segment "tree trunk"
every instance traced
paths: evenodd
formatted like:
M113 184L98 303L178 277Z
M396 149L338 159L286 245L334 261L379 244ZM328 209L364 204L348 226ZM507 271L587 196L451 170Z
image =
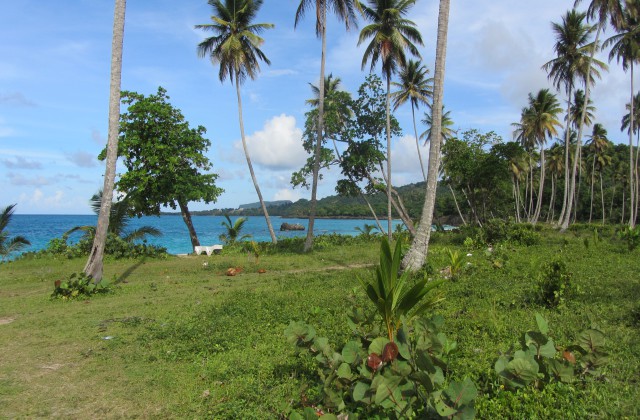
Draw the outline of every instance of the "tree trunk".
M193 248L200 245L197 235L193 225L191 216L188 208L188 204L179 199L178 203L181 211L181 214L186 225L187 226Z
M110 92L109 105L107 155L102 198L96 231L91 251L87 262L83 270L86 275L92 277L96 284L101 281L103 274L103 260L113 196L118 152L121 82L122 61L126 0L115 0L112 45Z
M540 180L539 191L536 205L536 209L534 215L532 223L535 224L537 223L540 216L542 205L543 195L545 176L545 156L544 145L541 145L540 150L540 166L541 164L540 173Z
M575 198L576 194L576 182L580 150L581 148L580 139L576 144L576 149L574 153L574 158L573 167L571 175L569 182L570 182L569 194L567 198L567 204L564 216L561 226L560 231L564 232L568 229L572 216L572 211Z
M391 75L388 71L387 78L386 107L386 126L387 148L387 188L388 196L387 207L388 215L387 213L388 225L388 237L389 241L392 241L392 216L391 193L392 182L391 171L391 135L390 112L390 91Z
M601 170L599 174L600 182L601 201L602 211L602 224L604 227L605 223L605 205L604 196L603 185L602 172Z
M313 234L317 204L317 190L319 177L321 150L323 142L324 115L325 77L326 32L326 2L322 1L321 10L321 15L318 20L321 27L321 45L322 43L320 74L319 89L318 116L316 139L312 176L313 175L309 217L306 240L304 246L304 252L309 252L313 247L314 234Z
M440 0L439 8L434 81L434 91L432 111L432 121L426 193L420 223L411 247L402 261L403 268L410 271L418 271L424 264L428 254L428 249L436 197L438 172L440 164L440 151L442 140L442 107L443 99L447 38L450 0Z
M630 155L629 159L630 165L630 177L629 181L630 187L630 211L629 226L634 229L635 225L636 214L635 203L635 178L633 160L633 147L634 117L634 80L633 82L634 68L633 61L632 59L630 64L631 86L630 116L629 135L629 143Z
M559 216L557 226L560 227L564 219L568 202L569 186L569 178L570 168L569 164L570 146L570 121L568 117L567 119L565 130L565 171L564 176L565 180L564 184L563 201L561 212ZM571 99L572 91L572 87L570 84L568 91L568 97L566 115L570 114Z
M591 191L590 204L589 223L590 225L592 221L593 205L594 186L595 180L595 155L594 158L592 165L591 180L591 186L590 193Z
M551 195L549 207L549 211L547 217L547 222L553 222L554 215L555 211L555 206L556 184L556 180L557 176L553 173L552 172L551 183Z
M420 166L423 176L424 181L426 182L427 178L424 167L419 142L417 131L417 128L415 118L415 111L413 102L411 102L414 132L417 150Z
M241 134L241 138L244 151L251 177L259 199L266 221L272 242L276 245L277 239L274 232L267 209L256 178L251 161L246 141L243 122L242 107L242 103L240 91L238 70L236 68L236 87L238 106L239 122Z
M453 197L454 203L456 207L458 213L464 225L466 226L467 224L461 212L455 193L450 184L448 186Z

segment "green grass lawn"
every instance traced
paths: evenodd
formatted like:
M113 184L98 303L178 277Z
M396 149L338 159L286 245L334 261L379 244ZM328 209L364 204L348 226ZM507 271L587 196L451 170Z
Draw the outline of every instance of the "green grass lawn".
M307 255L289 253L261 255L259 264L242 252L226 251L220 255L140 260L106 260L105 278L118 281L114 293L74 301L50 300L54 282L81 270L85 261L47 258L24 259L0 265L0 417L116 418L121 417L168 418L277 418L318 395L317 375L312 360L296 353L282 333L291 321L304 320L338 347L351 338L344 316L348 305L367 304L357 278L370 276L378 257L378 242L362 242L323 248ZM445 334L458 342L459 351L449 361L451 378L472 377L480 393L475 404L478 418L639 418L640 333L640 259L637 251L629 252L623 244L606 240L587 248L576 234L545 233L541 244L529 247L504 245L488 257L483 249L463 250L461 246L446 244L470 255L461 277L440 287L446 298L436 311L445 317ZM557 345L570 345L581 331L595 325L605 333L610 360L604 379L511 392L501 388L492 367L497 357L517 343L523 332L536 327L535 312L547 318ZM559 309L548 309L535 302L536 280L543 264L561 252L578 290ZM437 237L428 260L435 276L448 264L443 237ZM242 266L244 271L233 278L223 275L228 267ZM495 253L501 256L502 268L494 268Z

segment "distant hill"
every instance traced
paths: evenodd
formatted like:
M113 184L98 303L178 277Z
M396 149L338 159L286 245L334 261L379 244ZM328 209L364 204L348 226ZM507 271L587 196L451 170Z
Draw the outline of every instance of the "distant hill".
M279 200L277 201L266 201L265 204L268 207L273 207L285 205L292 204L293 202L289 200ZM259 201L254 203L246 204L242 204L237 208L245 210L252 209L261 209L261 205Z

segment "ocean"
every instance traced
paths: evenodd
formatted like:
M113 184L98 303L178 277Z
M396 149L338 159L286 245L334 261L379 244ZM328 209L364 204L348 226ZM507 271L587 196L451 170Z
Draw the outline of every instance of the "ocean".
M26 215L14 214L7 228L10 236L22 235L31 242L31 246L26 247L23 252L36 251L46 248L51 239L59 238L67 231L76 226L90 225L95 226L97 222L97 215ZM154 216L148 216L130 219L127 230L133 230L141 226L148 225L158 229L164 234L160 237L147 237L147 243L164 247L172 254L184 254L193 252L186 224L180 215L163 215L158 217ZM221 223L226 220L223 216L192 216L193 223L202 246L208 246L221 243L218 236L226 232ZM363 228L364 224L375 225L375 220L351 219L316 219L314 227L314 235L334 233L349 235L358 235L357 227ZM251 234L251 240L262 241L271 241L265 218L261 216L249 216L241 234ZM279 231L281 223L302 224L306 228L308 223L307 219L298 219L275 217L271 216L271 221L277 237L286 238L306 236L306 231ZM83 232L76 232L69 238L69 242L73 243L81 236ZM402 223L398 220L393 220L394 226ZM386 227L386 220L381 220L382 227ZM233 216L232 221L237 219Z

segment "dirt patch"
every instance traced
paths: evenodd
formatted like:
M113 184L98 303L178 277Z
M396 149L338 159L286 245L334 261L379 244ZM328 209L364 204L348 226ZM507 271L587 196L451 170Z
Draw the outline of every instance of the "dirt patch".
M12 323L17 318L13 317L3 317L5 318L0 318L0 325L4 325Z

